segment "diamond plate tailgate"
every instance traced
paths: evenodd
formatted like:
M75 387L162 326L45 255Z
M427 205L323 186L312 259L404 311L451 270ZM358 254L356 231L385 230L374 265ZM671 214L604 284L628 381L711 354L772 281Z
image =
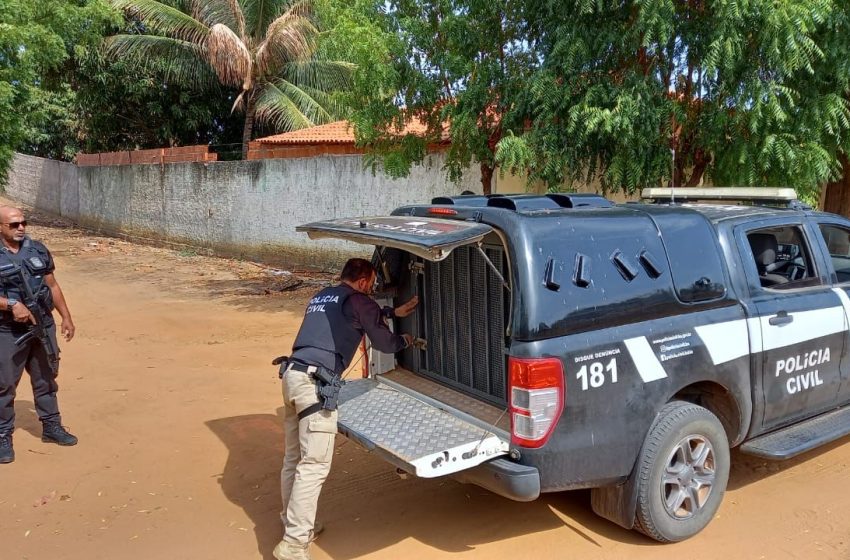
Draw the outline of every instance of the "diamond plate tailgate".
M340 432L369 450L377 452L390 462L420 477L429 478L450 474L474 467L484 462L508 453L509 443L486 428L475 424L452 413L448 407L439 406L425 397L421 398L376 379L363 379L348 382L341 388L338 423Z

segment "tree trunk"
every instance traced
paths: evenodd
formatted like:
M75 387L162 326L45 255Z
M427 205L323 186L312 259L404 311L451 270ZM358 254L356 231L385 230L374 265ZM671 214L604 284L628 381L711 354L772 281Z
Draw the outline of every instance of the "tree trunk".
M492 194L492 179L494 171L494 167L491 166L484 163L480 164L481 175L481 179L483 194L486 195Z
M707 167L711 162L712 156L701 149L697 149L694 155L694 166L690 178L684 186L687 187L697 187L702 179Z
M847 155L841 155L840 157L843 173L841 178L834 182L827 183L826 187L826 194L824 200L824 211L841 215L846 217L850 217L850 162Z
M254 89L244 93L247 97L246 101L245 118L242 139L242 159L247 161L248 157L249 144L252 138L255 107Z

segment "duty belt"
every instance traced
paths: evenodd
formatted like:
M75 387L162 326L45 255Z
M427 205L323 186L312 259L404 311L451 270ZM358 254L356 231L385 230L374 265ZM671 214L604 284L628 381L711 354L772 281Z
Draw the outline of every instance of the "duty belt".
M306 408L298 413L298 417L299 421L304 418L322 410L336 411L338 407L338 402L339 392L343 383L341 376L332 371L320 366L306 366L306 371L297 367L301 365L296 362L294 365L290 365L288 369L305 373L313 379L316 387L318 402Z
M301 363L290 361L289 365L287 369L292 370L312 376L312 374L318 370L318 366L310 366Z
M292 359L287 356L279 356L272 361L272 365L280 365L279 374L281 378L287 371L295 371L308 375L313 381L316 387L318 402L306 408L297 414L299 421L308 416L322 410L328 410L333 411L337 410L338 404L339 391L344 382L339 374L320 366L309 365Z

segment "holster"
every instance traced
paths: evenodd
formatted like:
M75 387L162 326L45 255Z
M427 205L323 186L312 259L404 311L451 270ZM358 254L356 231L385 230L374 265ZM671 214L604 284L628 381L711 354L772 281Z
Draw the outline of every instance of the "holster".
M338 403L339 393L343 383L340 375L319 366L316 371L312 373L312 377L316 380L317 394L322 405L322 409L332 411L338 409Z
M308 369L309 375L315 380L317 397L319 402L306 408L298 413L298 419L300 420L314 413L325 410L333 411L338 409L339 392L344 382L339 374L322 367L309 366ZM272 365L279 365L279 376L281 379L292 361L288 356L279 356L272 361Z
M289 365L290 361L289 356L279 356L272 361L272 365L279 365L279 378L282 379L285 371Z

